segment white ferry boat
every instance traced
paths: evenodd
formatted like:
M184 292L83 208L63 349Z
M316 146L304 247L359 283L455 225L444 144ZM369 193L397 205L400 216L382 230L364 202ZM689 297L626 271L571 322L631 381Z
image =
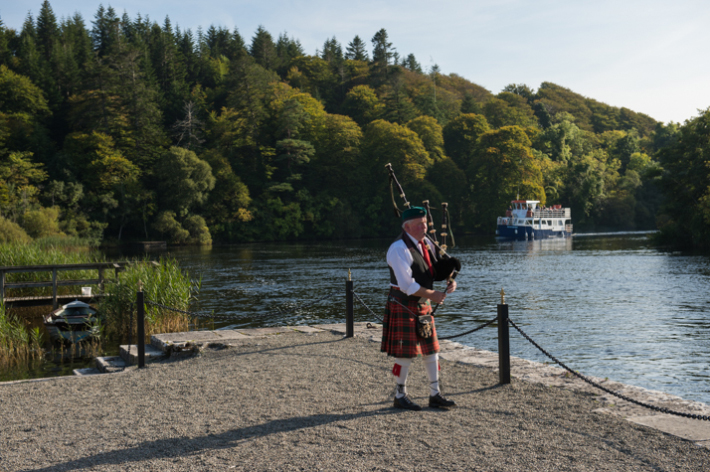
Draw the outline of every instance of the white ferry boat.
M571 237L573 228L571 221L571 208L562 208L560 204L549 207L538 207L539 201L529 200L513 200L504 217L498 217L496 235L499 239L508 240L528 240Z

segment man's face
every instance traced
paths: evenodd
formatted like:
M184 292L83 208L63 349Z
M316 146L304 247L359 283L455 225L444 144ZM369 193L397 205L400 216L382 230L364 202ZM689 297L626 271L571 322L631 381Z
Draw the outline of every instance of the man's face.
M407 233L412 236L415 240L420 241L424 239L427 229L427 221L426 217L422 217L409 220L404 224L404 228Z

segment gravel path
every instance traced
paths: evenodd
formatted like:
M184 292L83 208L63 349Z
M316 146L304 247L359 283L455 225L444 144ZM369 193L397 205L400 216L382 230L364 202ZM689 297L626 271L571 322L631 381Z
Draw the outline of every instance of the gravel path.
M328 333L309 335L294 333L250 339L228 349L206 352L199 357L151 364L144 370L130 369L123 373L0 385L0 470L195 471L231 470L378 471L703 471L710 470L710 450L614 416L591 412L599 406L593 395L518 381L498 387L497 375L488 369L442 360L442 382L446 394L461 405L456 410L411 412L391 409L393 386L391 360L379 352L378 345L360 337L347 339ZM428 392L423 364L417 359L411 371L409 390L416 401L425 406Z

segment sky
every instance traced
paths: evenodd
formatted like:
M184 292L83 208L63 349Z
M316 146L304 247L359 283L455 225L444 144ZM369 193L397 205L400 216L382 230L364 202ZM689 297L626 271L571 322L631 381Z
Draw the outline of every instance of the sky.
M120 16L125 11L133 19L139 14L162 24L167 14L173 24L196 31L199 25L205 30L211 25L237 29L248 44L260 24L276 38L282 33L299 40L307 54L314 54L328 38L336 37L344 48L358 34L371 49L371 37L384 27L393 45L403 58L412 52L426 70L436 63L444 74L455 73L497 94L508 84L525 84L536 90L542 82L551 82L598 101L646 114L659 121L682 123L710 107L710 26L710 2L689 0L437 0L352 0L345 2L329 0L169 0L122 0L102 1L80 0L49 0L57 19L80 12L89 27L100 4L113 7ZM0 16L5 26L20 30L29 12L36 18L43 0L19 0L0 4Z

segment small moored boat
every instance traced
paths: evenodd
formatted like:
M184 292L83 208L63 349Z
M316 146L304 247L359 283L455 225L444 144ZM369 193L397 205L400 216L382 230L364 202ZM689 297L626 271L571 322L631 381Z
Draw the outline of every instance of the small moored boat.
M499 239L510 240L525 240L559 238L567 238L572 236L571 212L570 208L562 208L560 204L549 207L538 207L539 201L529 200L513 200L504 217L498 217L496 234Z
M53 311L44 317L44 323L50 336L55 339L65 340L75 343L85 340L91 336L97 326L98 319L95 311L89 304L76 300L75 301L65 305L58 309Z

